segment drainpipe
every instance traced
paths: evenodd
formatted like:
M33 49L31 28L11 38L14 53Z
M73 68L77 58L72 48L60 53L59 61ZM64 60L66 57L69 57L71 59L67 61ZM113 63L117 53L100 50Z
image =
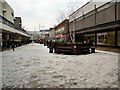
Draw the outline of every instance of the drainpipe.
M118 45L118 31L116 27L115 29L115 47L119 46ZM117 21L117 0L115 3L115 21Z
M96 16L97 12L96 5L94 5L95 11L95 27L97 25L96 20ZM97 32L95 32L95 45L97 45Z
M83 38L85 36L84 33L85 35L84 24L84 12L82 11L83 20L82 24L83 22L83 34L82 32Z
M94 5L95 11L95 26L96 24L96 16L97 12L96 5Z

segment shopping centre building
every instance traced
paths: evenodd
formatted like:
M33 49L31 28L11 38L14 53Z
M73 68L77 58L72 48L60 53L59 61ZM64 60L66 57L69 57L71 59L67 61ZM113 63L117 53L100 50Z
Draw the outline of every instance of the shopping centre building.
M13 39L16 43L16 46L20 46L19 45L28 43L30 36L22 27L22 21L20 17L14 17L14 11L5 0L0 0L0 46L3 46L3 48L10 48L10 44Z
M120 47L120 0L105 2L100 1L96 0L92 0L90 1L81 7L70 15L69 16L69 27L70 31L75 32L75 38L76 42L79 42L81 38L81 36L84 36L84 40L89 41L90 39L94 40L95 44L95 45L100 46L105 46Z

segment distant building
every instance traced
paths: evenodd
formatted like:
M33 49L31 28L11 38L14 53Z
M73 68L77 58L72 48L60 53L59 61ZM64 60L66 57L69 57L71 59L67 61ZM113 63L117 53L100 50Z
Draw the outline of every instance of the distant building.
M17 27L19 29L23 28L22 27L22 22L21 17L15 17L14 22L15 27Z
M50 30L48 29L44 29L46 30L40 30L40 34L39 32L40 38L47 40L48 39Z
M66 19L60 23L56 26L54 28L54 32L55 38L63 39L63 40L67 41L69 38L69 21L70 20Z
M27 31L30 35L31 36L31 40L35 40L34 41L38 39L39 37L39 31Z
M50 28L49 34L49 38L55 38L55 29L54 28Z
M31 39L33 39L35 41L36 40L48 38L49 32L49 30L47 28L46 30L34 31L29 31L27 32L31 35Z
M49 34L50 29L49 31L49 29L44 29L46 30L40 30L39 35L44 36L47 34Z

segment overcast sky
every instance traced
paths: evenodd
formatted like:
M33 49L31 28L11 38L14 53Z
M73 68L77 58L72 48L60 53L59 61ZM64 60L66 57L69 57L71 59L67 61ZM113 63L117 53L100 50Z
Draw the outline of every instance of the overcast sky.
M57 21L56 18L58 14L58 11L66 11L66 12L68 11L68 7L70 3L78 1L79 7L80 7L87 2L91 0L7 0L5 1L9 3L8 4L12 7L14 11L15 17L21 17L22 19L22 26L23 26L29 31L35 31L33 30L38 31L39 29L39 25L41 30L42 29L43 29L42 25L43 27L44 25L44 29L48 29L55 26L56 23L57 25Z

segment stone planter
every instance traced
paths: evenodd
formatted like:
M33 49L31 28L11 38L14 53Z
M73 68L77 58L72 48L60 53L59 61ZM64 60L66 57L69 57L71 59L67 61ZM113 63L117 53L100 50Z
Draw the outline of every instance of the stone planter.
M54 53L58 53L71 54L77 55L82 54L86 54L90 53L90 49L88 44L55 44L54 47Z

